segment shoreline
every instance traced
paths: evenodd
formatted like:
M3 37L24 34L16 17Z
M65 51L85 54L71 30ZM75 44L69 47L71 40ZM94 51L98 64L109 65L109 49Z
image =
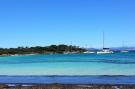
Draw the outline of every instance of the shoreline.
M89 53L79 52L75 52L61 53L55 53L51 52L53 53L37 53L23 54L1 54L0 57L4 57L17 56L27 56L40 55L46 55L59 54L98 54L96 52L94 53ZM122 53L118 51L119 52L113 52L116 53ZM135 52L134 50L133 52Z
M4 76L0 76L0 84L28 84L26 85L33 84L44 84L42 85L51 84L68 84L75 85L73 84L78 85L78 84L81 85L94 84L99 85L135 85L135 76L125 76L121 75L117 76L102 75L101 77L101 75L97 76L55 76L57 75L53 76L33 76L35 75L27 76L10 76L2 75Z
M93 84L84 85L72 84L74 85L68 84L39 84L25 85L19 84L15 85L11 84L13 85L4 84L0 84L0 89L135 89L135 85L105 85L101 84L103 85Z

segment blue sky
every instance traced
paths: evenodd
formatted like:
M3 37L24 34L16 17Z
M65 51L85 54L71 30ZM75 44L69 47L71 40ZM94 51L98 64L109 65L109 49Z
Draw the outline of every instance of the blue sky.
M61 43L77 45L81 46L96 47L102 47L102 33L104 30L105 34L105 43L106 47L113 47L122 46L122 42L124 41L126 46L135 46L135 39L134 41L135 35L135 1L133 0L0 0L0 47L6 47L29 46L34 46L39 45L44 46L52 44L61 44Z

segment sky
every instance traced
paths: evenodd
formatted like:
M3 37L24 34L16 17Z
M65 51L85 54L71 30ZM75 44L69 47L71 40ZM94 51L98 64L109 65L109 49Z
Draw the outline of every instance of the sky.
M77 45L83 47L95 47L99 48L102 47L102 34L104 30L105 36L105 47L118 47L123 45L123 41L125 46L135 46L135 0L0 0L0 47L6 47L31 46L45 46L53 44L68 44Z

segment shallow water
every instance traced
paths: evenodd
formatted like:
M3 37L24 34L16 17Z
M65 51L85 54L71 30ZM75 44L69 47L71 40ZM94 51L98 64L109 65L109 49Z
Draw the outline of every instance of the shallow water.
M0 75L135 75L135 53L133 52L129 52L131 53L124 53L106 54L102 55L92 54L63 54L45 55L41 55L27 56L23 56L5 57L0 57Z

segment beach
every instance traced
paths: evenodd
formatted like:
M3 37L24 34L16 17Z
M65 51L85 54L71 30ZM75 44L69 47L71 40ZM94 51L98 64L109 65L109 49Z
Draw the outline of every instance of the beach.
M34 84L30 85L22 85L20 84L14 85L0 84L0 89L135 89L135 85L97 85L93 84L89 85L71 85L65 84L67 85L62 84L64 85L60 84L36 84L32 85Z
M135 89L135 76L77 76L79 77L75 76L0 76L0 89Z
M0 0L0 54L0 89L135 89L135 23L135 0Z

